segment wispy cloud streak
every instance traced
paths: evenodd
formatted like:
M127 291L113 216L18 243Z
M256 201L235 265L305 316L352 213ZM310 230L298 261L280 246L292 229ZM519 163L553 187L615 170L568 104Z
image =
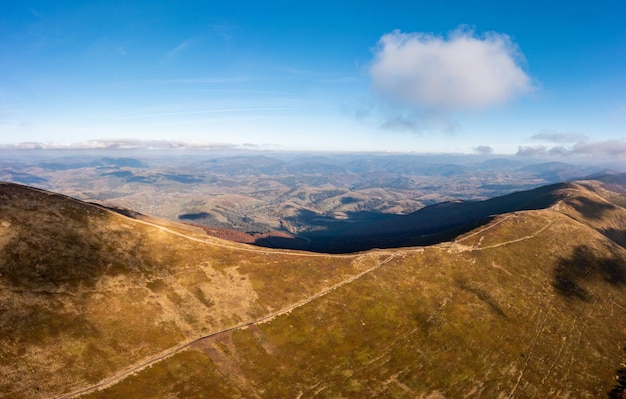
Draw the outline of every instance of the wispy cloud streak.
M283 111L289 110L292 108L268 107L263 108L233 108L219 109L205 110L185 111L167 112L150 114L134 115L119 118L119 120L144 119L147 118L155 118L171 116L187 115L202 114L215 114L224 113L247 112L260 112Z
M177 56L183 52L189 47L191 46L192 42L190 39L187 39L182 42L165 54L165 55L161 61L161 62L165 62Z
M197 141L152 140L122 139L99 139L73 143L51 143L29 142L7 145L0 145L0 150L178 150L176 149L205 150L244 149L248 150L261 149L251 144L236 145L238 144Z
M584 140L586 139L586 136L577 133L569 132L563 132L548 130L544 130L539 133L532 136L531 139L536 140L546 141L556 143L572 143Z

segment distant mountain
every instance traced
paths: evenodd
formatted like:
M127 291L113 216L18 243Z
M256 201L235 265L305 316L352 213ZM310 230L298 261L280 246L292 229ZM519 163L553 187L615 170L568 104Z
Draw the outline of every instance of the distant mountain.
M131 149L142 143L111 143L121 145L120 150L35 150L8 151L1 149L0 179L55 191L80 199L94 201L110 201L109 205L129 208L173 221L190 214L208 214L206 218L196 221L208 228L236 230L244 234L278 231L287 236L300 236L304 240L318 241L321 236L336 236L367 221L372 222L398 215L409 214L427 206L450 201L477 201L555 183L606 173L606 166L579 166L563 163L532 163L524 158L434 154L338 153L290 153L262 151L238 151L234 149L194 150L166 143L178 149L167 151L157 144L151 151ZM262 245L276 245L276 240L272 240ZM302 240L297 240L290 244L302 245ZM307 220L314 220L316 224L308 224Z
M572 186L566 182L542 187L528 191L522 191L483 201L465 201L445 202L425 207L408 215L389 215L364 212L351 214L344 220L326 218L310 213L306 215L303 211L291 219L308 224L319 224L323 229L298 234L292 243L287 239L280 242L284 247L311 250L320 252L343 253L360 251L375 248L393 248L436 243L448 240L461 233L488 222L490 217L506 213L523 210L544 209L553 205L566 195L564 189ZM260 238L255 243L262 246L273 246L278 243Z
M569 185L562 183L557 185L544 186L533 190L518 192L483 201L465 201L447 202L428 206L408 215L399 216L392 219L365 225L355 226L332 240L335 248L340 248L345 245L362 250L376 247L383 248L406 246L437 242L443 238L447 240L454 237L443 233L450 230L449 234L457 234L461 231L475 228L477 224L486 223L489 217L522 210L546 209L564 196L562 190Z
M346 168L330 163L328 163L311 160L305 161L307 162L302 161L288 165L286 168L286 172L290 174L331 174L344 173Z
M279 173L284 170L285 166L284 162L278 159L266 156L242 156L244 155L221 158L215 158L204 162L213 172L232 176L235 175L245 175L274 174Z
M131 158L114 158L108 157L90 160L91 159L83 159L70 157L72 158L63 158L55 160L42 162L37 165L46 170L59 171L95 167L120 167L139 168L147 166L142 161Z
M472 204L452 203L431 207L421 214L440 215L430 219L417 213L403 217L410 221L458 219L464 214L518 209L491 217L450 240L431 246L391 248L344 255L266 249L208 237L203 230L126 211L129 217L61 195L14 184L0 183L0 398L126 398L427 397L512 397L623 397L622 371L626 298L626 210L620 204L626 200L599 179L557 185ZM381 233L392 222L380 222Z
M560 182L575 179L577 179L599 172L599 168L595 166L576 165L560 162L548 162L544 163L534 164L521 167L520 170L534 173L537 176L552 182Z
M523 167L524 163L518 160L515 160L503 158L495 158L480 162L477 166L477 168L482 169L495 169L499 170L508 169L515 169Z
M39 184L47 182L48 179L44 178L28 173L10 170L0 170L0 176L6 180L10 180L14 182L25 184Z

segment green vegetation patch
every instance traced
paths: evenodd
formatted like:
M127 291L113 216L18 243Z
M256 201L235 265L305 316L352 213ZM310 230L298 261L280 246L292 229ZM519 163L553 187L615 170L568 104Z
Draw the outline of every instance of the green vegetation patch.
M211 358L198 351L188 350L177 354L165 361L155 364L139 373L128 378L108 389L81 396L86 399L151 398L157 399L182 398L214 399L225 398L245 398L251 396L229 384L229 380L220 374Z

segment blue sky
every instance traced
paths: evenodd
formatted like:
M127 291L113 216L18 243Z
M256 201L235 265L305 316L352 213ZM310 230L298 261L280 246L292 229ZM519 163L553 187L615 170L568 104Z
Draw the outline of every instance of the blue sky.
M31 142L75 146L133 140L142 142L169 141L200 144L225 143L272 149L489 153L563 157L576 156L617 158L626 156L626 3L622 1L538 2L368 1L262 2L172 1L4 1L0 2L0 146Z

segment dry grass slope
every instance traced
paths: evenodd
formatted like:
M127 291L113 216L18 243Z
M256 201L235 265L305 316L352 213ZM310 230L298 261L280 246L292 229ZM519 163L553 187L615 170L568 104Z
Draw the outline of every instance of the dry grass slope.
M1 184L0 189L0 366L0 397L16 398L53 397L94 384L128 367L187 341L257 318L314 294L327 286L342 281L369 266L358 257L301 256L297 253L262 250L225 242L198 234L152 225L65 197L15 185Z
M87 398L255 398L340 398L443 398L478 397L485 398L608 397L626 345L626 253L619 238L626 223L626 212L615 200L616 196L591 181L564 187L558 203L548 209L516 212L495 217L490 223L444 244L340 256L262 250L193 235L166 230L65 198L15 186L1 186L0 317L0 397L53 397L93 385L112 376L121 376L115 383L81 396ZM154 364L128 375L119 372L183 342L194 343ZM247 324L294 304L300 305L260 323Z

